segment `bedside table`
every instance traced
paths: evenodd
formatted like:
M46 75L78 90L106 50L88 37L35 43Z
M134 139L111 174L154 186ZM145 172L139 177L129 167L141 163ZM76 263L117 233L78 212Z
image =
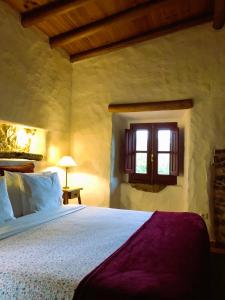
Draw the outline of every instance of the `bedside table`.
M71 187L73 188L63 189L63 204L69 204L69 199L78 198L78 203L81 204L81 200L80 191L84 189L82 188L77 188Z

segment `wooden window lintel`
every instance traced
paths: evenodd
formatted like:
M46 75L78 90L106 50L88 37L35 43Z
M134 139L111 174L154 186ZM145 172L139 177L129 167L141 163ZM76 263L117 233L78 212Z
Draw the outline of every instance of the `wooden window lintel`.
M152 111L173 110L175 110L188 109L193 107L193 100L191 99L183 99L185 100L180 100L162 101L152 102L134 103L114 104L109 104L108 108L109 112L118 112L116 113L123 112L135 112Z

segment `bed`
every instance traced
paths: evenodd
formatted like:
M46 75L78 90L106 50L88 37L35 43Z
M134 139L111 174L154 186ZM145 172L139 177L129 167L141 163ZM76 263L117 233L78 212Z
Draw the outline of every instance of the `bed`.
M202 299L209 299L208 286L208 255L209 251L207 230L202 219L195 214L185 213L146 212L94 207L86 207L82 205L60 205L59 208L43 210L4 222L0 227L0 299L7 300L16 299L20 300L41 299L66 299L87 300L115 299L119 300L148 299L152 300L159 299L187 300Z
M116 250L150 215L149 213L117 210L104 208L85 207L81 206L77 212L77 207L72 208L67 206L60 209L61 215L58 210L48 216L48 213L39 213L25 216L10 222L6 226L2 226L0 235L2 239L0 245L0 299L35 299L72 299L75 289L82 278ZM15 233L15 230L17 234L7 238L6 237ZM53 220L54 215L59 217ZM52 222L46 222L49 218Z

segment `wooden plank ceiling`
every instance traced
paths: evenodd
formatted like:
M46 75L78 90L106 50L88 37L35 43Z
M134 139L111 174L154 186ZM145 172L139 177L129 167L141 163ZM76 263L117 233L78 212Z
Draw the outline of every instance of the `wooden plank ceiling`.
M58 47L64 49L70 56L71 61L76 61L98 55L163 35L172 32L213 20L213 28L218 29L223 27L225 20L225 0L72 0L5 0L9 4L21 14L21 22L24 27L28 27L35 26L49 36L49 41L52 48Z

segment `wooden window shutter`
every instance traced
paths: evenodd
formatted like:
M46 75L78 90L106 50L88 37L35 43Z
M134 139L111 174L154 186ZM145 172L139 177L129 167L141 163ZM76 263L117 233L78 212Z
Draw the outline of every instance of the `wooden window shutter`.
M135 138L134 131L130 129L126 129L125 132L125 173L131 174L134 173L135 169L135 153L134 149L135 145Z
M171 132L171 149L170 166L170 175L178 176L179 174L179 128L175 127L177 128L172 129Z

